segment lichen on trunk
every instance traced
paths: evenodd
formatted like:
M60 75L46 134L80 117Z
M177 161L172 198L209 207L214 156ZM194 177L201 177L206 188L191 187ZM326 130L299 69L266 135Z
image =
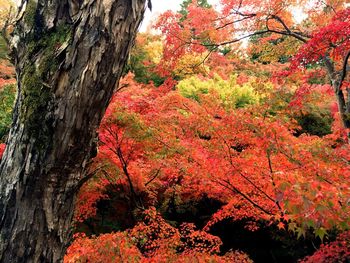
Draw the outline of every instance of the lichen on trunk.
M56 1L34 0L23 0L12 41L12 54L18 76L18 93L13 118L14 120L0 167L0 262L60 262L71 237L71 223L76 193L85 177L85 171L88 163L94 152L96 131L116 85L121 75L137 30L142 19L145 7L145 0L68 0Z

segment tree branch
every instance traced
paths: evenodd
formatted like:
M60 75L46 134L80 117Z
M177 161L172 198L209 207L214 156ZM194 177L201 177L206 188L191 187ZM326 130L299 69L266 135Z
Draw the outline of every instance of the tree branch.
M291 36L305 43L308 41L303 37L306 37L307 35L300 33L295 32L290 30L290 29L287 25L279 16L275 15L271 15L271 18L275 20L281 24L285 30L286 31L281 31L273 30L269 29L268 24L269 18L267 18L266 23L267 28L272 32L278 34L286 35L287 36Z
M350 49L345 56L344 59L342 68L340 78L339 88L340 90L342 86L347 74L347 66L350 56Z
M273 214L262 207L249 198L247 195L242 192L237 188L234 186L229 182L225 180L223 180L227 185L224 184L218 181L215 182L222 186L228 189L241 196L251 204L255 207L262 211L263 212L268 215L273 215Z
M159 168L156 172L154 176L147 182L146 181L145 186L149 185L149 184L157 178L161 170L161 168Z

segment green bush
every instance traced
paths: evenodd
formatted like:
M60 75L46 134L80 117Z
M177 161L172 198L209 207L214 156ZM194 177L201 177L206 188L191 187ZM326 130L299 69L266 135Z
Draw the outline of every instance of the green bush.
M16 95L16 85L12 84L14 85L7 85L3 87L0 91L0 101L1 105L0 110L0 142L4 142L9 131L12 121L12 113L15 99Z
M332 133L331 127L332 125L333 119L330 112L325 111L320 109L314 109L316 110L310 112L301 114L295 117L295 118L300 126L301 126L301 130L297 132L301 134L306 133L311 135L324 136Z
M254 81L249 81L241 85L237 84L237 76L233 75L227 80L222 79L220 76L216 75L211 79L200 79L199 77L195 76L182 80L178 83L177 87L182 96L193 99L200 102L200 98L203 94L207 94L211 92L217 93L221 100L223 105L228 109L237 108L242 108L248 105L253 105L259 103L264 96L256 90Z
M6 59L7 55L7 46L5 41L1 35L0 38L0 59Z

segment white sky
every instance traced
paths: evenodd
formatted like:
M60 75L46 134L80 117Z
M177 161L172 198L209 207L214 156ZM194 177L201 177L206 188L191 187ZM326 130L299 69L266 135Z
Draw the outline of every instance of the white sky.
M184 1L182 0L151 0L152 2L152 13L147 9L140 31L145 31L149 25L151 21L155 19L158 15L168 10L172 10L175 11L180 9L180 4ZM207 0L210 4L214 5L220 1L218 0Z
M140 29L141 32L145 32L147 28L151 23L151 21L156 19L160 14L168 10L171 10L176 11L180 9L180 4L184 1L182 0L151 0L152 2L152 12L150 12L147 8L146 13L143 22ZM301 8L295 8L292 12L295 19L297 23L299 23L304 19L306 18L306 14L302 12ZM219 0L208 0L209 3L215 6L219 3Z

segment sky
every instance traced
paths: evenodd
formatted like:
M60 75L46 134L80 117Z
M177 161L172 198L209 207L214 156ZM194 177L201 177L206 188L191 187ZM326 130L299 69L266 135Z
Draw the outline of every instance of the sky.
M176 11L180 9L180 4L184 1L182 0L152 0L152 13L148 8L147 10L142 24L140 30L141 32L145 32L147 28L151 23L152 20L156 19L157 16L162 13L168 10L171 10ZM305 18L305 14L302 13L301 9L296 8L291 12L293 12L294 18L296 22L300 22ZM219 0L208 0L209 3L213 5L217 5L219 2Z
M176 11L180 9L180 4L184 1L182 0L152 0L152 12L151 12L147 9L140 31L144 32L147 28L152 20L154 19L160 14L168 10L171 10ZM212 4L219 2L218 0L208 0L209 3Z

